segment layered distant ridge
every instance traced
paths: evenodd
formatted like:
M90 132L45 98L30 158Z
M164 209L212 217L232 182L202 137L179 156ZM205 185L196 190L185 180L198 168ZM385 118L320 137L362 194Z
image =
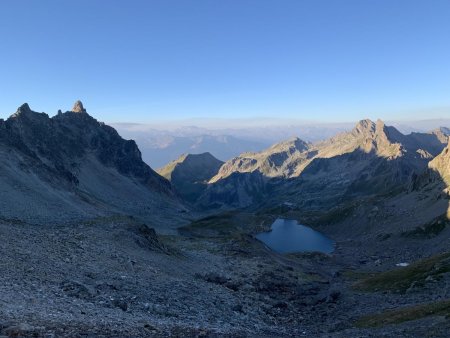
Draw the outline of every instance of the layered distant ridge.
M428 162L442 151L447 142L445 138L446 128L428 133L416 133L405 135L380 120L374 122L367 119L358 122L352 130L315 144L309 144L297 138L287 140L258 153L245 153L226 162L209 182L209 186L199 200L200 204L204 206L230 205L234 207L247 206L257 203L280 201L309 206L335 204L341 200L364 195L390 193L404 189L411 181L414 176L420 174L427 168Z

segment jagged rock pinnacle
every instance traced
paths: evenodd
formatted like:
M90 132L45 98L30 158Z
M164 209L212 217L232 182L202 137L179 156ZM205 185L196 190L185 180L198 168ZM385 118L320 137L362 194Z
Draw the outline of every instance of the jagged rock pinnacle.
M79 100L77 100L74 105L72 109L73 112L77 113L86 112L86 111L83 106L82 102Z
M360 120L356 125L353 131L359 134L359 133L372 132L374 132L376 128L376 124L372 121L370 119L366 119L364 120Z
M27 114L31 112L31 110L28 104L26 103L25 103L21 105L13 115L10 116L13 117L17 117L23 114Z
M18 109L20 111L31 111L30 107L29 107L28 103L25 103L21 105Z

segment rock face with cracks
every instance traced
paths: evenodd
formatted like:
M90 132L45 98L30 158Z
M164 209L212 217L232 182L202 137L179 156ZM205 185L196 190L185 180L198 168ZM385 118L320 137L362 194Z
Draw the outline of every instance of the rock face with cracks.
M0 183L3 197L0 201L1 217L8 219L16 218L40 223L44 223L67 219L88 217L110 213L122 213L155 218L173 214L173 210L179 209L180 202L174 195L170 182L159 175L142 161L140 152L134 141L122 139L114 129L98 121L89 115L81 102L77 101L72 110L50 118L47 114L34 112L26 103L20 106L15 114L5 120L0 120Z

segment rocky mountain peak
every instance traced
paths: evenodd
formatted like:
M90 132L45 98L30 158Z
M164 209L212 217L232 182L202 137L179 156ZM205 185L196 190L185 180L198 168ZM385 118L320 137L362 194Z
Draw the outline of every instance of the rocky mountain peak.
M18 109L18 111L24 111L31 112L31 109L28 104L29 103L25 103L21 105Z
M209 152L198 154L185 154L176 159L157 171L162 176L171 181L177 192L186 200L190 202L195 202L200 195L207 187L207 182L215 175L216 175L223 163L223 162L217 159Z
M297 137L295 137L288 141L288 142L290 141L295 148L300 151L303 151L307 149L308 148L308 144L304 141Z
M208 179L217 173L223 162L214 157L211 153L207 152L199 154L183 154L177 159L169 163L164 167L159 169L157 173L171 181L173 173L181 170L184 176L189 176L193 177L202 176L207 176ZM203 173L208 172L207 175Z
M32 112L32 111L29 106L28 103L24 103L19 107L18 108L16 112L10 117L17 117L21 115L21 114L28 113Z
M445 143L447 143L449 139L450 135L450 129L445 127L440 127L430 132L433 134L438 138L440 142Z
M353 134L360 135L358 134L370 135L368 134L373 135L377 134L384 133L386 126L384 122L380 119L379 119L375 122L369 119L363 119L365 120L360 120L356 125L353 130Z
M11 201L2 200L2 217L6 211L11 218L20 217L47 222L61 218L68 214L84 217L83 215L95 215L109 212L153 216L153 213L164 213L156 203L165 202L174 207L179 203L169 182L156 173L142 161L141 154L134 141L124 139L111 127L98 121L87 114L81 102L77 102L73 110L50 117L47 114L33 111L26 103L20 106L15 114L0 123L0 162L4 164L0 169L0 185L3 192L10 192Z
M184 154L184 161L201 160L217 160L211 153L207 152L199 154Z
M376 124L372 121L369 119L365 119L359 121L354 128L353 131L354 134L361 134L374 133L376 129Z
M386 124L379 118L375 123L369 119L365 119L358 122L350 134L351 135L350 142L353 145L347 149L351 149L355 145L367 153L374 151L380 156L392 158L402 155L404 143L406 142L405 136L393 127L384 125Z
M77 100L74 104L73 109L72 107L72 112L79 113L84 113L82 112L86 113L86 111L81 101L79 100Z
M385 121L380 120L382 119L377 119L376 124L376 129L379 130L383 130L386 126L384 122Z
M37 123L41 123L47 119L48 119L48 115L45 113L40 113L33 111L27 103L23 103L20 107L19 106L16 112L10 116L7 120L11 123L19 125L25 124L25 125Z

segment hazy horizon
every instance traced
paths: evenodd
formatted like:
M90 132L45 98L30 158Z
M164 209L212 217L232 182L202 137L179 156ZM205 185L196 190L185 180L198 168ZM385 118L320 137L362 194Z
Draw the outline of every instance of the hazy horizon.
M115 125L143 126L145 129L149 128L169 130L180 128L195 127L210 129L243 128L253 127L254 128L292 125L297 126L340 125L353 124L361 120L368 119L375 121L379 119L388 124L396 125L407 124L418 124L426 122L423 130L426 130L428 123L437 127L448 127L444 125L435 124L442 122L449 123L450 119L450 106L448 109L448 115L442 113L436 116L423 112L418 116L412 113L412 118L405 116L397 118L388 118L386 119L376 115L362 113L358 118L345 120L333 119L327 121L318 119L304 118L267 116L251 117L222 117L194 116L186 118L154 118L148 121L130 118L129 112L123 112L123 116L128 117L118 121L109 119L100 119L105 115L92 110L85 104L88 113L97 119L108 124ZM6 119L15 113L18 107L23 104L27 103L33 111L42 112L47 114L51 117L56 115L57 111L52 112L40 109L38 109L28 102L23 102L12 111L10 113L0 112L0 118ZM448 108L441 108L439 109L434 109L433 112L446 112ZM66 105L67 108L58 108L63 111L69 111L71 106Z

